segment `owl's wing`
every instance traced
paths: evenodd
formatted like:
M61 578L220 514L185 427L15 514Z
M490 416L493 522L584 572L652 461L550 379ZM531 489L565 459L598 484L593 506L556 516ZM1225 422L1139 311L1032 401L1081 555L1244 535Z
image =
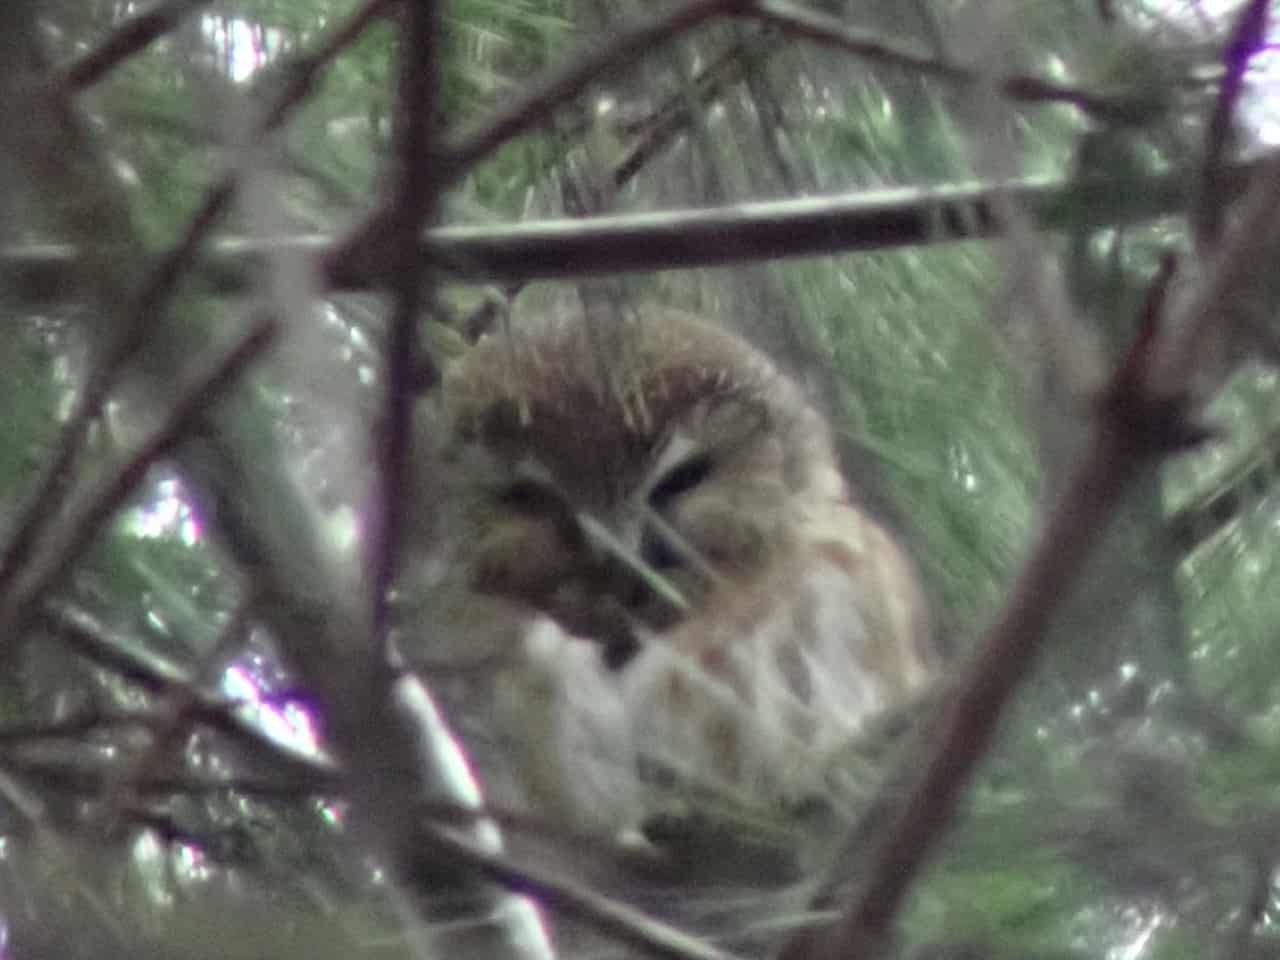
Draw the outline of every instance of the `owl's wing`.
M833 502L800 525L804 534L759 576L744 584L729 584L701 614L648 645L624 674L624 693L639 752L656 767L680 778L742 788L763 799L803 797L812 787L832 752L858 733L871 715L901 702L926 681L931 669L922 597L912 567L893 540L861 510Z

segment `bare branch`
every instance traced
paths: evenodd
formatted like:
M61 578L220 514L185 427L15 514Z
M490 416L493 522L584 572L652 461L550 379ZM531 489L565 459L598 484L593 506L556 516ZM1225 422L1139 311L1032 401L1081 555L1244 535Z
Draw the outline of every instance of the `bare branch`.
M208 796L235 792L264 799L295 800L316 795L337 796L346 786L345 780L331 773L311 770L306 777L272 778L226 777L222 778L152 775L137 780L132 785L134 794L147 797L177 795ZM61 792L96 798L110 788L112 772L76 759L35 759L24 757L6 756L0 759L0 770L32 784L38 784L42 790Z
M62 68L62 81L69 90L80 90L95 84L109 72L165 34L176 28L188 15L209 4L210 0L162 0L147 10L129 19L116 28L102 44Z
M134 761L107 778L99 819L107 832L112 832L119 813L137 796L133 785L147 779L162 765L200 716L204 706L201 685L213 678L207 676L220 666L224 658L244 642L249 625L252 597L251 588L248 596L242 597L230 620L223 628L216 644L202 659L190 683L177 687L174 695L157 716L151 728L151 743ZM217 716L225 716L225 710L217 710Z
M386 641L389 593L398 557L410 477L412 414L417 391L415 380L425 374L432 384L438 374L419 365L417 329L420 311L431 304L430 275L418 253L419 235L434 218L439 194L433 165L423 160L433 155L434 129L439 87L438 75L440 16L435 0L409 0L406 10L400 84L399 183L394 204L395 215L392 227L394 270L390 277L394 303L384 350L384 395L380 421L375 435L378 488L368 552L372 623L377 656L381 656Z
M1261 50L1266 40L1267 13L1270 6L1269 0L1249 0L1240 12L1223 54L1225 71L1220 84L1219 92L1206 132L1199 200L1191 216L1198 243L1207 247L1217 241L1223 214L1229 199L1219 185L1220 172L1231 145L1233 117L1244 87L1244 79L1252 57Z
M735 956L567 878L552 875L549 871L527 864L517 865L500 854L480 849L474 844L460 839L446 827L427 823L422 826L422 838L435 857L442 853L458 862L476 870L490 880L516 893L531 895L549 906L590 924L618 941L637 947L648 955L666 960L738 960ZM434 866L428 861L428 872Z
M1209 274L1193 289L1183 312L1186 328L1168 342L1153 373L1156 384L1167 393L1185 387L1197 373L1211 375L1216 383L1226 376L1227 369L1205 370L1205 357L1212 354L1209 345L1224 340L1230 342L1241 328L1250 322L1251 299L1245 295L1259 275L1260 265L1273 263L1279 226L1275 212L1280 203L1280 156L1271 155L1257 166L1249 192L1242 200L1238 222L1233 225L1209 265Z
M121 325L89 377L61 434L57 449L35 497L20 520L0 562L0 594L7 593L36 544L59 509L89 426L98 416L127 362L135 355L164 316L166 304L182 276L235 195L238 180L230 174L210 189L197 212L189 221L182 237L163 257L136 297L127 297L132 307L121 314ZM355 39L366 26L385 11L393 0L368 0L311 55L299 61L290 80L260 122L255 134L261 138L277 128L310 90L321 68ZM52 98L51 108L59 109L64 150L89 151L89 141L72 110L63 98ZM118 295L107 290L107 302L117 306Z
M617 30L611 37L595 41L569 60L568 65L552 73L509 106L471 129L445 135L434 156L420 157L418 161L432 164L438 189L443 189L503 144L548 117L551 111L576 95L605 73L630 64L649 50L698 25L741 6L749 0L689 0ZM380 260L394 212L384 208L373 211L325 256L325 272L342 271L358 263L357 269L366 270Z
M889 43L879 36L852 28L835 17L781 0L753 0L741 12L743 16L754 17L774 25L782 31L916 73L966 85L987 81L983 71ZM1148 111L1142 104L1110 99L1090 92L1029 75L1009 75L996 78L995 88L1012 100L1067 104L1096 119L1125 124L1141 123L1148 119Z
M975 239L993 235L998 224L993 205L1002 194L1029 211L1041 229L1082 228L1081 211L1107 225L1142 220L1185 208L1188 190L1184 171L1176 171L1150 179L1141 189L1100 179L1071 182L1026 179L1010 184L971 184L927 189L909 188L692 210L529 222L501 228L454 226L428 231L422 254L461 278L496 280L690 268L741 263L760 259L834 254ZM386 269L386 262L326 259L327 281L337 289L368 289ZM1257 163L1231 167L1223 185L1237 192L1258 167ZM298 244L321 246L322 238L297 240Z
M813 960L855 953L884 942L917 873L950 823L958 799L991 742L1004 709L1028 671L1056 613L1070 595L1091 550L1101 538L1124 493L1138 475L1164 458L1203 439L1206 433L1193 420L1197 407L1191 389L1199 347L1208 331L1223 321L1231 292L1254 277L1260 266L1270 262L1261 245L1275 241L1270 225L1280 204L1280 161L1272 160L1245 200L1245 211L1205 281L1177 310L1163 308L1172 268L1168 263L1154 281L1142 312L1139 334L1096 405L1089 448L1050 513L996 621L985 634L967 671L930 729L923 766L883 841L871 853L865 880L835 928L796 938L784 952L784 960Z
M200 373L177 399L160 427L121 465L107 476L97 489L86 496L83 504L62 528L60 537L53 539L0 600L0 637L10 640L33 615L49 589L67 575L77 559L136 488L152 464L168 453L187 436L197 419L216 398L234 384L247 365L267 348L274 338L275 324L264 318L213 365Z
M595 40L564 67L547 78L498 114L472 129L447 137L441 149L454 176L464 172L499 146L546 118L554 108L570 99L603 74L627 66L655 47L692 28L717 16L734 12L745 5L745 0L689 0L618 30L611 37Z

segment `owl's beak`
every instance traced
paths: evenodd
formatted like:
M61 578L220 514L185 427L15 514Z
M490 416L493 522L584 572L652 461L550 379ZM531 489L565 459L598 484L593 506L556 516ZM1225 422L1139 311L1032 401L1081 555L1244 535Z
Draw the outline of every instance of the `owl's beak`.
M606 666L613 670L623 669L641 649L646 634L684 618L691 610L690 603L678 588L642 555L641 551L588 512L575 512L576 527L591 557L591 578L594 582L595 599L568 616L568 626L600 640Z
M691 601L663 570L666 566L661 557L685 556L685 549L660 532L654 533L651 517L640 510L630 510L606 522L590 511L576 508L547 471L537 463L521 463L516 471L522 482L522 498L527 508L554 521L566 548L574 555L573 572L550 594L522 595L523 599L543 609L572 632L600 640L607 665L621 669L640 648L644 634L667 627L691 614ZM653 545L658 543L663 548L655 553Z
M614 534L609 528L589 514L580 512L578 519L579 527L588 543L604 557L611 568L615 567L634 579L636 585L641 586L667 606L679 617L687 615L691 609L690 604L677 587L642 557L637 547L630 545Z

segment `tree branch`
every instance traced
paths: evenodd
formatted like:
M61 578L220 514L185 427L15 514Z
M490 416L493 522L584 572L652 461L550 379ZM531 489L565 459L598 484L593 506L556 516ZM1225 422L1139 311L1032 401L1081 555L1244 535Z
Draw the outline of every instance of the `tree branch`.
M211 0L163 0L147 10L127 20L114 30L102 44L68 64L62 70L62 82L70 90L81 90L97 83L109 72L165 34L176 28L188 15L209 4Z
M553 876L549 871L527 864L517 865L501 854L480 849L475 845L459 838L448 828L427 822L421 829L422 842L436 855L441 853L479 872L488 879L515 893L530 895L544 903L590 924L617 941L631 945L660 960L740 960L736 956L646 915L631 907L566 878ZM424 869L430 873L433 863L424 857Z
M1210 245L1217 241L1223 215L1228 199L1219 186L1220 173L1232 141L1232 124L1237 104L1243 92L1245 75L1253 56L1260 51L1266 40L1267 13L1270 6L1269 0L1249 0L1240 11L1223 54L1225 71L1220 83L1219 92L1206 129L1199 197L1191 216L1198 243Z
M118 326L94 366L61 433L57 448L33 502L27 507L0 559L0 594L6 594L58 510L90 424L96 419L127 363L139 351L163 319L166 305L182 276L195 260L199 250L235 195L238 177L230 173L209 190L196 214L189 221L180 240L163 255L150 275L142 282L136 296L114 276L108 276L100 293L105 304L119 311ZM313 53L299 61L283 91L264 114L254 134L261 138L277 128L312 88L320 69L354 40L373 19L382 14L393 0L368 0ZM96 156L76 115L62 97L49 96L49 112L57 114L58 142L47 146ZM126 210L104 217L98 228L113 220L122 225L121 234L132 234ZM122 246L132 242L132 237L115 237Z
M915 73L965 85L986 82L987 76L983 71L893 44L874 34L854 29L835 17L781 0L752 0L741 12L743 16L758 18L788 33ZM1148 119L1148 109L1141 103L1111 99L1083 90L1029 75L1014 74L996 78L995 87L1003 95L1014 101L1060 103L1072 106L1094 119L1123 124L1141 123Z
M783 960L823 960L876 947L890 936L898 911L915 878L950 823L959 798L992 741L1004 709L1026 675L1056 613L1065 602L1127 488L1139 474L1172 453L1188 448L1207 435L1192 419L1198 409L1191 389L1200 342L1231 310L1229 296L1273 261L1274 231L1268 229L1280 207L1280 160L1264 168L1243 204L1245 212L1230 233L1209 277L1174 310L1164 308L1172 261L1152 284L1136 339L1096 404L1088 450L1047 518L999 616L980 642L975 656L930 729L921 772L902 802L883 841L871 851L864 881L834 928L799 936L784 949Z
M276 331L273 321L262 319L213 365L194 377L176 400L159 428L82 500L80 506L27 567L0 600L0 638L10 642L32 618L46 594L70 572L78 558L136 488L152 464L170 452L189 435L198 417L234 384L249 363L258 357L273 341Z

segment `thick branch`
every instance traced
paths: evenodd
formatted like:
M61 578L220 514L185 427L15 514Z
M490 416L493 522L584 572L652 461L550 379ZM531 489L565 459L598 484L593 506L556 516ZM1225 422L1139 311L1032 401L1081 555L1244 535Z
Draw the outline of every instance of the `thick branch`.
M70 520L49 536L39 552L0 601L0 638L12 637L36 615L45 595L72 570L76 561L140 483L149 467L189 436L197 419L230 387L235 384L247 365L261 354L275 337L275 325L268 320L260 320L238 343L184 387L160 427L78 504Z
M813 9L780 0L755 0L744 9L744 15L756 17L786 32L869 59L922 75L970 86L985 78L984 70L939 58L892 43L879 36L852 28L838 19ZM1147 119L1149 110L1144 103L1110 99L1088 91L1025 74L996 76L995 87L1007 98L1017 101L1067 104L1097 119L1118 123L1141 123Z
M96 83L112 70L144 49L159 37L176 28L187 16L203 6L207 6L210 0L163 0L147 10L125 21L100 45L66 66L62 73L64 83L72 90L82 89Z
M8 601L13 583L58 511L91 423L96 420L129 361L140 351L164 319L166 306L184 275L236 194L237 178L229 174L211 188L177 242L159 260L134 291L111 271L106 271L95 292L104 306L119 313L60 436L57 448L34 499L20 519L0 561L0 605ZM387 8L391 0L369 0L333 32L317 50L298 61L288 83L257 124L255 135L261 138L277 128L310 91L320 70ZM45 105L57 122L51 126L56 135L42 149L93 158L96 177L73 186L93 195L92 183L114 183L106 166L80 119L63 97L49 95ZM137 248L126 205L118 201L116 192L105 188L98 191L103 209L92 224L83 225L82 237L104 234L131 253ZM119 254L116 250L95 251L104 264Z
M979 645L977 653L931 729L922 769L882 842L871 852L865 880L834 928L796 938L784 953L784 960L824 960L876 947L892 933L893 923L914 880L951 821L957 801L994 738L1002 713L1030 668L1054 618L1070 594L1094 545L1100 540L1131 481L1165 456L1205 437L1194 421L1193 381L1201 374L1204 338L1233 320L1230 293L1244 289L1274 257L1276 209L1280 207L1280 162L1273 160L1260 174L1243 203L1243 213L1227 237L1205 280L1166 316L1165 299L1173 264L1170 258L1153 285L1141 317L1138 336L1096 405L1090 447L1054 508L1016 580L1006 605Z
M1110 226L1152 219L1185 210L1193 177L1180 169L1151 179L1140 187L1100 179L1081 182L1033 180L1006 186L979 184L931 189L901 189L683 211L567 220L532 221L510 226L447 226L425 232L421 254L460 278L470 281L525 279L722 266L780 257L835 255L985 238L996 229L990 206L1001 189L1033 214L1039 227L1046 230ZM333 241L328 236L314 235L258 241L231 239L212 244L200 261L205 287L215 294L244 293L268 255L286 253L323 257ZM64 299L77 262L77 249L64 244L0 248L0 275L6 288L32 305ZM330 260L326 280L332 290L367 291L379 283L387 266ZM1261 162L1224 167L1224 189L1236 196Z

